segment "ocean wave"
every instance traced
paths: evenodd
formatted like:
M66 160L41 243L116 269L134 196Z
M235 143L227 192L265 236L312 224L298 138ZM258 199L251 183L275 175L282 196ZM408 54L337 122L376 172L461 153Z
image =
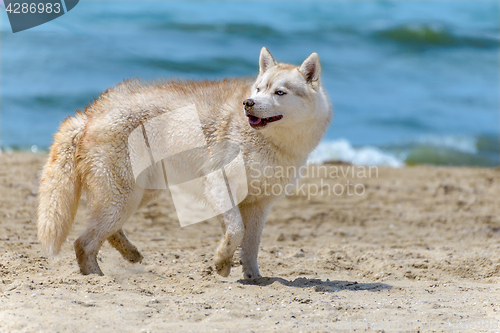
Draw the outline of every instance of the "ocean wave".
M388 151L401 157L407 165L421 164L438 165L473 166L497 166L500 160L499 149L499 136L491 135L465 136L442 135L444 136L432 135L428 135L417 138L413 140L409 140L398 145L388 148Z
M165 22L154 24L154 28L160 30L191 32L214 32L249 36L257 38L261 36L280 35L280 32L267 25L246 23L219 23L209 24L187 23Z
M407 165L425 164L430 165L465 166L480 166L487 167L498 166L500 162L499 145L499 137L494 135L466 136L443 136L431 135L424 136L395 145L382 147L364 146L355 148L347 139L342 139L330 141L322 141L309 157L308 162L318 164L333 161L347 162L356 165L382 165L394 167L400 167Z
M437 24L426 24L416 23L414 24L406 24L381 30L375 33L376 37L401 44L417 46L428 46L455 47L459 46L481 48L498 48L499 42L499 37L487 35L479 36L469 36L461 35L444 26Z
M479 135L481 136L425 136L405 145L403 152L405 163L409 165L418 164L445 165L466 166L498 166L500 160L499 149L499 138L496 136Z
M418 145L449 149L468 154L478 154L477 142L477 138L469 136L449 136L427 135L419 138L413 143Z
M321 142L315 150L309 155L308 163L316 163L318 164L330 161L339 161L351 163L357 165L385 165L393 167L399 167L404 166L404 162L391 154L384 152L378 148L369 146L358 148L354 148L345 138L333 141L327 141Z
M212 33L230 35L227 37L236 37L261 41L266 41L293 38L308 38L320 40L343 36L352 38L353 36L375 38L409 46L432 47L430 46L452 47L498 48L500 38L495 34L481 34L477 33L468 35L444 24L438 23L408 23L375 30L369 29L367 32L366 27L355 27L343 24L319 24L314 27L295 29L291 27L274 27L266 24L250 23L237 23L233 22L205 24L186 22L158 22L151 25L150 29L166 31L174 31L188 33Z

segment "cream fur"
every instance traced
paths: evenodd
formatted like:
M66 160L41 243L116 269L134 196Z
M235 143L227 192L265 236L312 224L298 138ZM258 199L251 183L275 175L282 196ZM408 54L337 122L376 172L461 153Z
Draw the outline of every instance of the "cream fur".
M261 234L270 208L279 197L264 194L259 188L263 183L285 185L297 182L295 175L281 175L277 177L257 179L251 175L250 167L299 167L305 164L308 155L319 142L329 123L332 115L328 99L320 83L320 65L318 56L314 53L299 67L275 62L268 50L264 47L261 51L259 75L254 83L244 79L213 81L167 81L148 83L136 80L124 82L105 92L81 113L67 119L55 135L48 160L43 170L39 194L38 219L38 237L44 249L52 254L56 254L65 240L72 225L82 188L88 200L87 228L74 243L81 274L103 274L97 263L96 256L105 239L131 262L140 262L143 257L123 233L122 226L134 212L158 195L160 191L144 190L135 183L128 152L127 139L131 132L141 124L155 117L195 103L209 144L231 141L238 144L243 154L249 182L248 195L238 206L219 216L225 231L214 259L217 272L226 277L230 272L231 260L237 247L241 245L241 259L245 279L260 277L257 258ZM181 119L171 119L172 142L178 145L188 144L197 124ZM259 130L250 126L245 112L261 119L281 115L282 119L268 124ZM250 97L256 104L245 110L241 102ZM216 206L218 198L216 190L206 195ZM276 95L277 89L287 93L282 96Z

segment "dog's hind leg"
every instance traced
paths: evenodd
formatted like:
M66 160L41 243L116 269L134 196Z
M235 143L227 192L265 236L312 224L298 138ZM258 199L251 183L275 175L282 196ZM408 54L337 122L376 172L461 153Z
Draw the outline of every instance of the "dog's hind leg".
M135 247L126 239L124 234L120 232L123 225L130 216L137 208L142 198L142 190L137 188L127 192L121 193L119 198L114 198L115 193L101 193L107 191L102 191L98 193L92 193L87 196L89 200L89 211L87 215L88 224L87 228L74 243L77 260L82 274L94 274L103 275L103 274L97 262L97 255L100 248L106 239L112 238L111 242L114 242L118 247L127 251L127 255L126 259L133 258L138 260L140 255ZM135 256L132 248L136 251ZM113 198L112 202L109 198Z
M220 216L222 225L225 230L225 234L220 243L214 259L216 272L224 277L228 276L231 270L232 258L236 248L240 245L244 235L244 228L241 215L238 207L234 207Z
M114 234L107 239L110 244L117 250L118 250L123 257L125 259L132 263L137 263L142 261L143 257L135 245L132 244L126 236L122 228ZM160 190L153 191L149 190L145 191L141 200L138 208L145 206L149 202L159 196L162 191Z
M143 257L139 251L138 251L137 247L130 242L124 233L123 229L121 229L107 239L110 244L117 250L118 250L123 257L125 259L132 263L137 263L142 261Z

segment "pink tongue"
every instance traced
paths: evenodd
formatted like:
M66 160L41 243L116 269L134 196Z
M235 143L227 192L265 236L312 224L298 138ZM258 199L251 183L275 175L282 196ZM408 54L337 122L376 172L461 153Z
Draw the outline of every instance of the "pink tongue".
M261 118L260 118L253 116L249 116L249 123L253 125L257 125L257 124L261 123Z

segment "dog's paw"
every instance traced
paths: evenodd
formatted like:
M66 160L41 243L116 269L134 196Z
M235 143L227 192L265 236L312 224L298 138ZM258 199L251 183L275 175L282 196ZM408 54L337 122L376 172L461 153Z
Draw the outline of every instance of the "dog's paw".
M246 279L253 279L257 278L262 277L260 273L258 268L250 269L245 269L244 267L243 272L243 278Z
M127 254L126 258L129 262L134 263L141 263L143 259L143 258L142 254L137 250L135 250L128 253Z
M231 263L230 259L227 259L223 261L219 261L215 263L215 268L218 274L224 277L225 277L229 276L231 268Z
M244 279L253 279L262 277L260 273L244 273L243 275Z
M253 279L257 278L262 277L259 271L259 268L256 260L250 261L246 261L242 260L244 259L243 257L240 261L243 267L243 278L246 279Z

